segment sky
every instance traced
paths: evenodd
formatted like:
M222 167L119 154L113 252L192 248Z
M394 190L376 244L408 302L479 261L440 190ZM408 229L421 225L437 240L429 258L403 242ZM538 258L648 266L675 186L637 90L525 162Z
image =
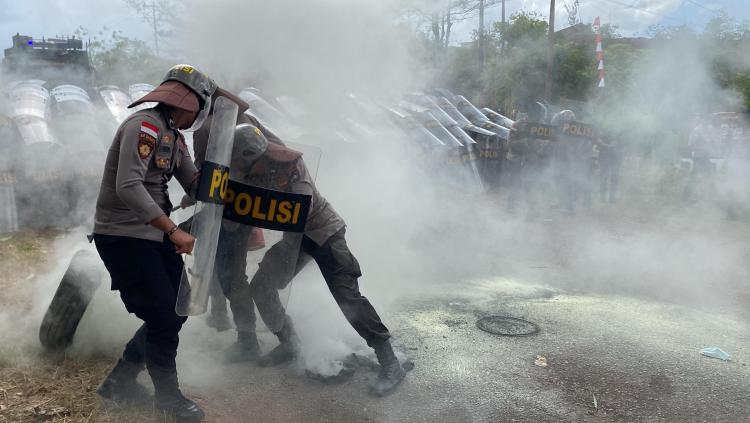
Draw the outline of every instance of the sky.
M91 32L97 32L105 27L122 30L126 35L150 41L152 37L149 27L140 18L138 14L127 6L123 0L0 0L0 32L0 47L5 48L12 46L11 36L19 32L24 35L30 35L36 38L72 35L79 26L83 26Z
M36 37L72 34L80 25L95 33L104 27L121 30L128 36L139 38L151 42L150 28L122 0L0 0L0 48L11 46L11 36L18 32ZM750 1L746 0L580 0L580 14L583 22L589 23L597 16L601 17L603 23L611 22L618 25L622 34L628 36L645 35L651 25L658 24L669 26L685 24L699 31L717 10L724 10L737 20L750 19ZM519 10L536 10L546 17L549 11L549 0L506 0L506 15L509 16ZM477 21L475 16L454 26L454 42L468 41ZM566 1L571 5L573 0L557 0L556 28L562 28L568 25L564 5ZM500 20L500 8L497 4L488 10L486 16L489 22Z
M738 21L750 19L750 0L579 0L581 22L591 23L597 15L601 18L602 24L611 23L618 26L620 33L625 36L645 36L652 25L674 26L679 25L686 25L700 32L715 13L722 10ZM545 18L549 16L549 0L506 0L506 19L519 10L536 11L542 14ZM572 6L574 0L556 0L556 29L560 29L568 26L568 15L565 9L565 3ZM467 41L479 18L474 17L456 26L457 37L456 41ZM501 21L501 8L499 4L491 7L486 13L486 19L492 21Z

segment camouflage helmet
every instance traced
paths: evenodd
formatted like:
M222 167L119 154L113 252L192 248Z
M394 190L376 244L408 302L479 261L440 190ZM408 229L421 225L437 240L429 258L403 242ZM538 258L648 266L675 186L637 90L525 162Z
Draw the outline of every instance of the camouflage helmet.
M177 81L186 85L198 95L203 103L208 103L218 86L210 77L193 66L185 64L179 64L170 68L162 82L171 81Z

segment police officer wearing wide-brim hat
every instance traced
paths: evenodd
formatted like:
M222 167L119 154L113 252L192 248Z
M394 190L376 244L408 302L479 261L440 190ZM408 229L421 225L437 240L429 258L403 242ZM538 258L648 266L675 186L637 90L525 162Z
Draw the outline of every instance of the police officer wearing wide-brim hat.
M118 290L126 309L145 322L128 343L121 359L97 391L104 398L118 402L138 403L149 399L147 392L135 381L139 372L146 367L155 387L155 406L175 416L179 421L199 421L205 414L196 404L183 396L179 389L175 363L179 332L186 318L175 314L175 305L183 268L182 253L191 253L195 241L194 237L180 229L168 216L172 207L167 190L167 182L174 176L189 194L196 188L198 172L189 154L181 131L200 127L208 114L212 97L219 89L214 81L192 66L178 65L169 70L161 85L128 107L133 107L145 102L158 103L155 107L135 112L121 124L115 135L107 156L95 214L94 239L98 251L111 276L113 290Z

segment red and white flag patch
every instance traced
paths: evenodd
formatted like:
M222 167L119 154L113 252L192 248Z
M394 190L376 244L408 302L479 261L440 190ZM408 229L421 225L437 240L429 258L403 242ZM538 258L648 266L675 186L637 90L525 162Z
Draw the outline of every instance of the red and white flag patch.
M140 131L147 134L156 139L158 138L158 127L146 121L142 121L141 124Z

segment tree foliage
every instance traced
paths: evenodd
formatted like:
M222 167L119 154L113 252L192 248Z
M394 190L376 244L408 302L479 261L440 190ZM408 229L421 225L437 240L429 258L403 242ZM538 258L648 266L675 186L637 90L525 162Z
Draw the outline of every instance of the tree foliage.
M142 82L155 83L160 81L169 65L168 61L155 55L153 48L144 41L124 36L121 32L116 30L110 31L106 28L92 34L86 29L81 27L74 33L77 37L90 40L88 48L90 59L96 71L96 78L98 83L114 84L124 88L135 82Z
M563 103L568 100L588 101L596 108L605 101L604 96L619 98L640 93L649 94L657 87L643 81L660 78L663 89L687 90L691 82L674 76L684 74L685 70L710 64L709 80L724 90L734 92L743 98L745 107L750 108L750 25L747 21L738 22L725 14L717 14L707 25L704 31L697 32L686 26L654 26L649 29L650 40L623 38L616 25L606 24L600 27L605 47L606 90L597 89L598 73L594 47L593 29L590 42L558 39L554 47L555 67L553 82L552 102ZM487 58L483 67L476 57L477 42L447 49L446 61L439 66L437 83L471 96L478 102L510 112L542 98L547 62L547 22L541 14L522 11L513 15L505 26L496 21L489 30ZM709 93L706 104L698 105L703 108L730 109L734 107L730 97L723 92ZM644 101L644 107L666 107L659 102ZM654 72L644 72L643 68L650 59Z

